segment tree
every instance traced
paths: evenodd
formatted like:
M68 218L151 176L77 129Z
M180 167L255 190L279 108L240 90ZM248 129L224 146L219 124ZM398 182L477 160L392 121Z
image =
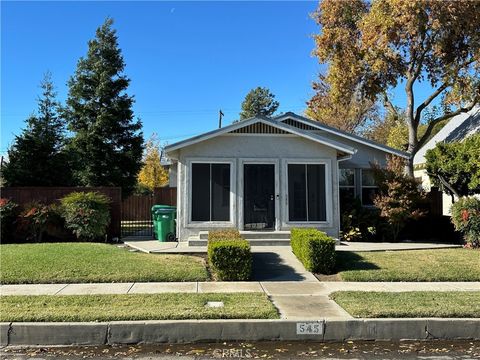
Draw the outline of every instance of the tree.
M374 101L362 98L362 96L359 92L354 90L339 97L334 96L330 87L321 74L320 80L313 83L313 88L316 93L307 103L306 116L312 119L328 125L345 131L362 135L366 133L374 123L378 121L378 107Z
M79 184L86 186L121 186L124 194L128 194L133 190L141 163L143 144L142 126L140 120L134 120L134 115L132 109L134 98L126 93L130 81L123 73L125 65L121 52L118 46L116 31L112 29L113 19L107 18L104 24L97 29L95 38L88 43L89 49L86 57L79 60L76 71L69 81L69 91L65 115L69 123L69 128L74 134L71 145L77 156L77 166L74 173Z
M402 117L400 109L396 109L395 114L388 110L383 117L378 117L374 123L370 126L364 134L367 138L386 145L392 142L393 133L397 131L397 127L402 126L407 129L403 118ZM401 147L391 146L400 149L405 150L404 144L408 143L408 137L403 138L399 140Z
M438 143L435 148L428 150L425 155L427 172L434 185L442 189L451 195L458 198L475 194L480 194L480 134L476 134L469 137L462 142L444 143Z
M275 100L275 95L271 93L269 89L265 87L258 87L251 90L246 96L241 106L242 110L240 114L240 120L244 120L258 115L269 116L273 115L279 106L279 102Z
M477 18L480 11L480 2L470 1L452 1L448 2L421 0L415 1L381 0L355 0L347 1L323 0L314 16L321 29L321 33L315 36L316 46L315 53L320 62L330 65L325 78L330 87L333 99L340 99L343 93L350 94L354 88L361 92L366 99L383 102L386 108L395 113L389 93L393 89L404 88L406 98L405 119L408 130L408 150L412 155L408 163L409 174L413 177L413 156L428 139L435 125L444 120L473 108L480 100L480 23ZM442 103L442 114L427 121L424 135L419 136L419 128L426 110L435 103ZM430 85L433 89L429 95L421 99L415 92L415 86L422 82Z
M153 134L147 142L145 147L145 151L143 159L143 166L140 171L138 177L138 183L143 186L151 190L152 190L156 187L162 187L167 185L169 180L167 171L161 164L161 151L159 141L155 133Z
M10 186L63 186L70 185L71 177L68 164L69 157L66 151L65 121L59 114L60 106L56 99L56 94L50 73L46 73L41 83L42 94L38 99L38 108L36 113L31 115L26 121L26 126L21 135L15 137L14 142L8 151L8 161L4 166L2 170L6 184Z

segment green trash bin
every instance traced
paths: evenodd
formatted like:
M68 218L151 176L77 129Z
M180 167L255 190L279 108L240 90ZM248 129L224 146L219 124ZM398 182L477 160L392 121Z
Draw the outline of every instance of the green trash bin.
M175 228L176 208L171 206L165 206L161 207L157 207L153 212L153 222L154 232L155 238L162 242L169 241L175 241Z
M157 230L159 226L160 216L156 214L156 210L161 209L170 209L175 211L174 216L175 221L176 219L176 208L175 206L165 205L153 205L151 209L151 216L153 224L153 231L154 239L160 240L162 241L159 237ZM174 233L175 235L175 230Z

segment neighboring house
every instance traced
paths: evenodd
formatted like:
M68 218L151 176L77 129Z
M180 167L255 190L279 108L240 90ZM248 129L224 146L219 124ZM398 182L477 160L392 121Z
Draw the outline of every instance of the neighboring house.
M376 188L370 167L371 163L385 164L387 155L392 154L408 158L408 154L322 124L290 112L273 118L257 117L246 120L169 145L164 150L172 161L170 186L177 186L177 236L182 241L203 231L218 228L234 227L240 230L267 230L276 231L305 226L319 228L335 238L339 235L340 220L339 199L341 193L360 197L364 205L371 205Z
M446 142L448 143L462 140L476 133L480 133L480 106L477 106L468 112L460 114L454 117L436 134L414 155L414 174L417 179L421 180L422 186L426 191L430 191L431 187L431 182L429 177L425 168L426 164L425 153L426 155L427 150L432 149L440 142ZM442 204L443 202L443 215L450 215L450 208L452 204L452 199L450 195L446 193L443 193Z

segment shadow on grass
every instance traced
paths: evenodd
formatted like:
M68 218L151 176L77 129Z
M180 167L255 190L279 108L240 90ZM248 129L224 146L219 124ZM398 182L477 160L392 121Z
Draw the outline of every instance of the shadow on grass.
M335 272L338 273L342 271L361 270L374 270L381 269L377 265L368 261L358 253L351 252L345 251L338 251L337 254Z

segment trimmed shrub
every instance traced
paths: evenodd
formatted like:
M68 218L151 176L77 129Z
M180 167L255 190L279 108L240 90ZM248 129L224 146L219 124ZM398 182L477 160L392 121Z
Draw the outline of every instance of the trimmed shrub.
M18 213L17 214L18 205L10 200L5 198L0 198L0 220L1 234L0 234L2 242L8 241L13 232L15 220Z
M65 227L73 232L78 239L84 241L89 241L101 238L106 235L107 228L110 222L109 205L110 201L108 197L102 194L95 192L73 192L61 199L61 205L62 215L65 221Z
M333 272L335 265L335 260L336 256L335 249L335 240L330 237L325 233L313 228L295 228L291 230L291 246L293 252L302 263L307 270L315 273L330 274Z
M215 238L215 240L208 243L208 261L210 266L214 273L217 280L226 281L245 281L250 279L252 271L252 257L250 245L247 240L237 238L231 239L223 239Z
M478 248L480 247L480 200L473 197L462 197L452 205L451 213L452 211L452 221L457 231L463 232L465 241L467 247Z
M213 241L221 239L238 240L236 239L243 240L238 229L230 228L232 229L224 229L209 231L208 234L208 239L209 241Z

